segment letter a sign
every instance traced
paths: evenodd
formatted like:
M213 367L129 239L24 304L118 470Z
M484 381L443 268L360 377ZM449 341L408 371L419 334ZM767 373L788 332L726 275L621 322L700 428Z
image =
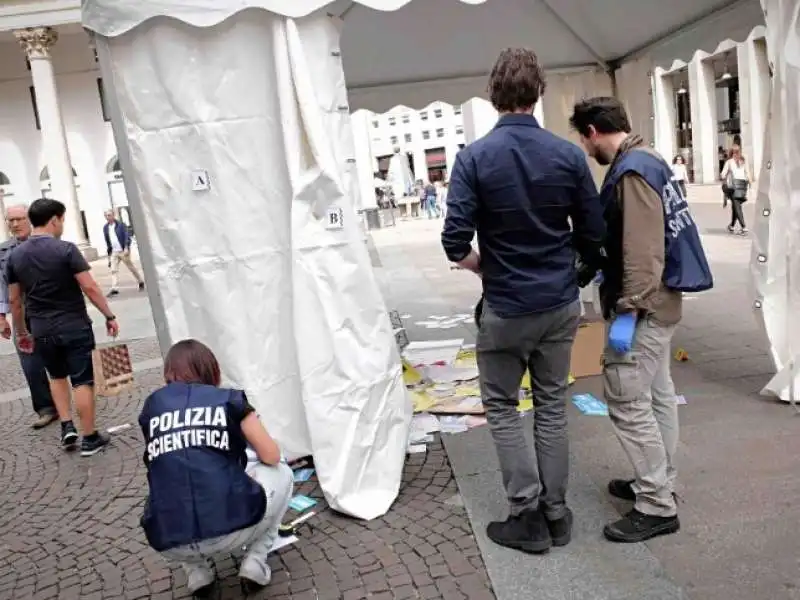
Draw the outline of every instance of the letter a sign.
M210 189L210 181L209 176L207 171L203 170L194 170L191 174L191 179L192 191L205 191Z
M343 212L341 208L331 207L327 209L326 216L326 229L342 229L344 225L343 222Z

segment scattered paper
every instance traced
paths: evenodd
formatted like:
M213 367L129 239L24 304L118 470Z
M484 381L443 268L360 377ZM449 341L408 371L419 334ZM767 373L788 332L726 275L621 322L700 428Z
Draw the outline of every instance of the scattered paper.
M676 398L678 406L679 405L686 405L687 403L686 399L684 395L678 395Z
M459 396L442 399L436 402L429 410L431 413L440 414L483 414L485 411L481 398L470 396L465 397Z
M132 428L131 427L130 423L125 423L117 426L113 426L107 429L107 433L112 434Z
M412 366L422 365L430 365L438 363L453 364L463 343L464 339L448 339L450 340L430 341L418 341L410 342L404 349L403 354Z
M316 505L317 501L307 496L301 495L297 495L290 500L289 505L290 508L298 512L302 512Z
M439 418L440 422L441 432L450 434L461 433L468 430L467 417L459 416L447 416Z
M284 547L295 543L299 541L299 538L295 535L290 536L286 537L277 536L269 552L274 552Z
M430 413L422 413L414 415L411 426L411 431L418 431L425 434L434 433L440 431L440 424L438 419Z
M435 383L449 383L469 381L476 379L479 374L477 367L469 367L453 366L450 364L441 365L435 364L423 367L422 370L426 378Z
M417 444L413 445L409 445L406 451L410 454L419 454L426 453L428 447L424 444Z
M483 416L479 416L471 415L466 418L466 423L468 428L471 429L477 427L482 426L487 424L487 419Z
M608 416L608 410L606 404L591 394L586 393L573 395L572 402L583 414L593 416Z
M313 468L304 468L298 470L294 472L294 481L297 483L303 482L307 482L315 472Z

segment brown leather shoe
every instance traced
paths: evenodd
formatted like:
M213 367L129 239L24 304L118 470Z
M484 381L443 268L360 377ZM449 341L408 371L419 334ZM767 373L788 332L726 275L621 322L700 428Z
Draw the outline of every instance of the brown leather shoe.
M52 423L57 420L57 415L53 413L45 413L39 415L37 420L32 424L32 429L41 429Z

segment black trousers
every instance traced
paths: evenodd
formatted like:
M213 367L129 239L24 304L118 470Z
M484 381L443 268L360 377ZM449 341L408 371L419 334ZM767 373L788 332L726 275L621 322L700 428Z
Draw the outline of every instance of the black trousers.
M728 198L730 203L731 209L731 218L730 227L736 227L737 221L742 229L746 228L743 212L742 205L742 200L734 199L731 194Z

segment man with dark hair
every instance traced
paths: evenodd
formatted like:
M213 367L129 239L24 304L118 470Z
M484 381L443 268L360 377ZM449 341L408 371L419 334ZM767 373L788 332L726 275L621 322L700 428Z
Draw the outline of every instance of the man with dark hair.
M508 520L491 523L486 533L495 543L528 552L545 552L553 545L564 545L571 539L572 515L565 502L569 463L566 423L566 396L571 349L581 316L576 270L576 249L585 263L600 267L604 226L601 206L584 152L540 127L532 112L545 88L544 73L532 50L508 49L502 52L490 76L489 95L501 118L489 134L463 149L457 156L451 174L442 244L450 261L481 276L484 294L477 345L481 392L499 460L510 508ZM530 369L535 407L534 435L536 459L532 459L518 411L519 387L525 370ZM477 230L479 253L471 244Z
M713 284L696 227L668 163L654 151L643 146L642 137L632 134L626 111L617 98L599 97L576 103L570 122L589 154L600 164L609 166L601 192L608 232L600 295L604 316L610 323L604 361L604 391L613 428L633 466L635 479L610 481L609 488L611 495L636 502L633 508L623 519L605 526L604 536L614 542L640 542L656 536L676 532L680 528L674 494L675 456L678 439L677 399L670 373L670 342L682 312L682 291L702 291Z
M5 219L12 237L0 245L0 335L8 340L13 332L6 316L10 313L10 306L8 300L8 284L6 278L6 266L12 251L30 237L31 227L27 213L27 208L22 205L6 206ZM17 346L18 357L30 391L33 408L39 418L31 425L35 429L42 429L57 419L56 412L51 395L48 377L40 356L36 353L29 353L21 352Z
M61 423L63 447L69 451L76 447L78 434L72 421L70 402L70 383L82 429L81 456L91 456L108 444L109 438L97 432L95 425L94 377L92 359L95 341L83 294L105 315L108 334L115 337L118 333L117 322L96 282L89 271L90 267L75 245L61 240L66 209L62 203L51 199L38 199L31 204L27 215L34 229L29 239L15 249L8 261L7 274L11 307L18 346L21 351L31 353L36 348L50 377L52 397ZM23 314L22 299L25 295L27 324Z

